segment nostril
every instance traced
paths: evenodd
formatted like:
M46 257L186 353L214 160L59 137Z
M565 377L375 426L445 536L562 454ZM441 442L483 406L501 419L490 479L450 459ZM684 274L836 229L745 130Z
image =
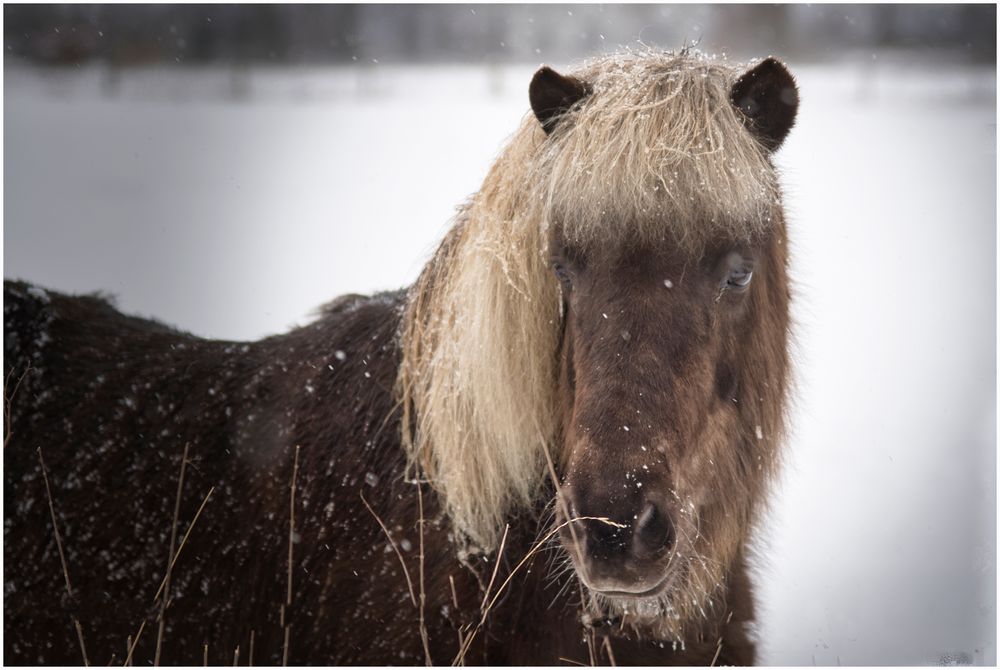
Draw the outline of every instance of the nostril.
M585 525L586 531L583 538L589 554L594 557L601 559L607 559L627 553L631 544L631 535L628 528L615 524L614 525L595 520L586 520Z
M637 528L642 528L649 524L657 513L656 508L652 503L647 503L637 521Z
M669 549L673 546L675 539L674 528L668 517L664 514L652 503L647 503L636 520L635 533L635 539L640 546L648 551L655 551L663 549Z

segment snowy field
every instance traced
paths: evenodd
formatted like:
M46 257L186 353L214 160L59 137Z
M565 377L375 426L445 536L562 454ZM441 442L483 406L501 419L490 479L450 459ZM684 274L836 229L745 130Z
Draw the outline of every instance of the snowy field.
M785 472L758 541L761 659L768 664L996 664L996 70L871 64L863 66L794 66L803 96L797 125L776 160L783 172L794 253L797 391ZM113 74L97 67L53 76L7 66L4 84L4 275L67 291L110 291L124 310L149 315L204 336L249 340L307 322L313 309L338 294L400 287L412 281L447 226L456 204L476 190L492 158L526 111L531 67L394 68L370 64L351 68L246 71L158 69Z

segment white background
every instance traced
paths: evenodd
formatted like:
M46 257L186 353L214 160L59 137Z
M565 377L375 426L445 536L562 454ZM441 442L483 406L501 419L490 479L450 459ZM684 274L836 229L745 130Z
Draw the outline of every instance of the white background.
M994 69L925 68L873 62L855 66L794 66L803 97L797 125L779 155L794 253L797 388L785 470L757 543L762 661L774 664L914 664L946 661L996 664L996 97ZM71 292L108 291L118 296L119 306L212 338L252 339L307 322L316 307L341 293L392 289L411 282L446 229L455 206L476 189L492 159L526 111L531 67L383 67L373 64L348 68L278 70L150 69L126 72L116 85L99 66L56 75L7 66L4 85L4 275Z

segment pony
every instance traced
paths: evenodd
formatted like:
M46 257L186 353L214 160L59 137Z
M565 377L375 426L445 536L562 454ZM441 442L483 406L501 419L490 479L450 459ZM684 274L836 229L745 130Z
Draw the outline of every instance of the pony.
M779 462L789 377L788 242L773 156L794 124L799 92L787 68L773 57L742 67L692 52L643 51L598 56L567 76L542 66L528 85L530 110L413 285L401 291L338 298L306 326L255 342L210 341L120 312L102 295L69 296L20 282L4 282L5 379L4 652L7 663L300 664L750 664L756 661L748 546Z

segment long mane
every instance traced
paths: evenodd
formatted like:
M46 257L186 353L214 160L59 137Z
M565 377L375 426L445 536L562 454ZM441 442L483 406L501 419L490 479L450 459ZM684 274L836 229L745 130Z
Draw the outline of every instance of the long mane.
M495 547L505 519L514 509L538 504L546 471L546 447L554 454L560 428L556 393L561 316L559 287L548 266L547 247L551 226L559 225L564 236L581 244L670 241L693 252L717 237L749 239L767 231L778 204L776 175L765 150L750 136L728 95L741 69L693 53L647 52L612 55L593 60L573 74L591 85L592 93L565 114L550 136L532 115L526 117L488 173L482 187L460 211L454 225L410 291L401 331L402 361L395 389L403 409L403 442L414 464L437 490L459 536L486 550Z

